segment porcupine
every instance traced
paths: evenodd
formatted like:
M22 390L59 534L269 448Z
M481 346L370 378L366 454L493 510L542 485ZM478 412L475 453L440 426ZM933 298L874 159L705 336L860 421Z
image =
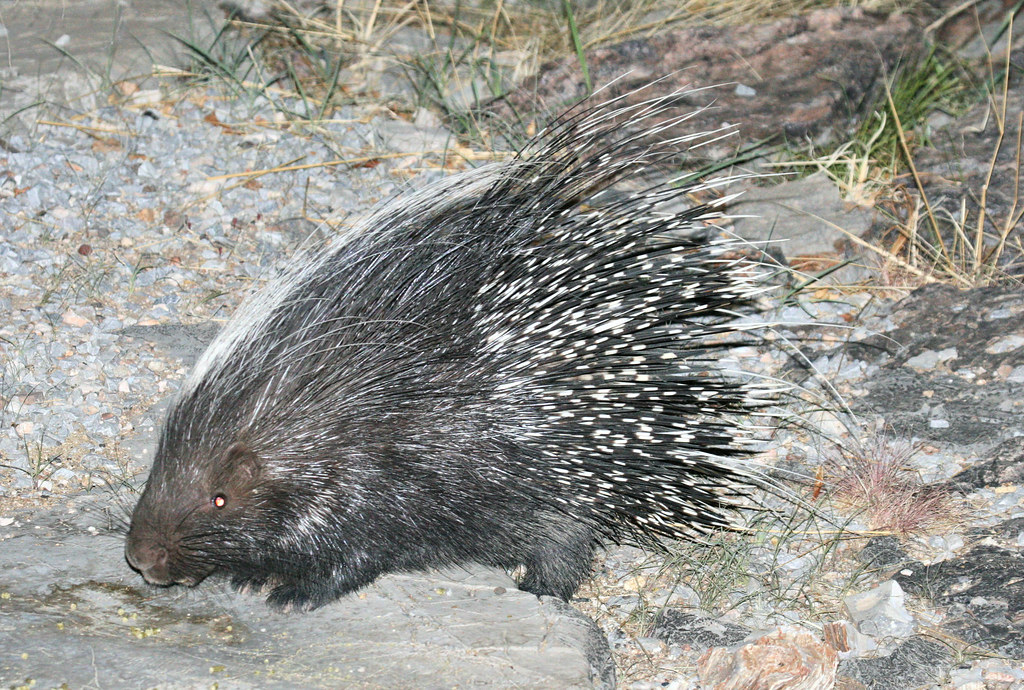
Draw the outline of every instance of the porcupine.
M736 503L754 488L738 419L760 403L758 388L719 371L710 337L736 330L736 312L758 288L750 264L704 226L723 214L717 201L670 213L664 208L699 185L650 184L639 191L609 195L610 186L720 135L722 131L652 141L652 136L688 118L681 114L656 127L649 123L678 104L675 93L627 106L622 100L570 110L540 133L515 158L453 175L382 205L332 243L297 257L292 267L247 299L198 361L166 415L150 477L131 517L126 559L149 583L194 585L214 574L226 575L237 588L268 590L269 605L313 609L390 573L474 562L510 569L526 566L520 589L569 599L588 576L596 548L607 542L653 545L731 524Z

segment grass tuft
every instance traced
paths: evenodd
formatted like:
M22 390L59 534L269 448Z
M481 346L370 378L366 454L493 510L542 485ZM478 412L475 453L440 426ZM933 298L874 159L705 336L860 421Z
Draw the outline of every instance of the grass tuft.
M831 484L833 496L837 504L851 510L875 532L891 533L903 537L950 525L962 516L962 509L950 491L942 486L923 484L908 462L920 451L920 445L908 441L890 440L879 434L870 444L852 448L839 448L827 463L833 477Z
M930 143L927 122L933 113L963 114L978 94L955 61L933 49L918 65L906 66L886 82L882 101L861 124L853 138L823 156L811 154L807 160L786 162L782 166L824 171L835 182L846 199L863 206L877 208L885 224L878 239L867 241L851 235L850 240L878 256L880 277L889 284L945 282L964 288L1007 282L1020 283L1024 272L1024 244L1013 232L1024 217L1024 204L1020 202L1021 136L1024 117L1007 118L1010 65L1008 52L1001 69L993 69L986 92L989 108L988 117L998 128L986 173L979 189L965 189L959 199L934 198L928 186L930 179L920 174L915 161L917 150ZM987 194L992 182L1007 166L998 163L1007 149L1016 152L1012 165L1013 196L1009 209L997 219Z

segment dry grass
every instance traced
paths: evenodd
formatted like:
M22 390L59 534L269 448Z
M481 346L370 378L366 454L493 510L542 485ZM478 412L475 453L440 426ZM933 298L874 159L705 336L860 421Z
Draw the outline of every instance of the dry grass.
M569 19L575 23L580 44L584 51L603 44L656 33L664 28L682 23L720 23L737 24L802 13L818 7L835 6L835 2L828 0L726 0L710 3L705 0L642 0L624 3L607 0L591 3L520 3L510 6L502 0L485 3L432 1L385 2L381 0L337 1L332 12L312 15L284 0L277 0L275 17L281 24L237 21L236 26L269 30L285 35L305 39L309 44L363 57L383 53L388 42L401 28L418 28L432 40L443 39L448 34L478 42L488 51L527 51L536 49L545 60L572 53L573 37L569 28ZM865 6L895 6L894 2L861 3Z
M890 533L904 537L911 534L922 533L954 524L962 517L962 508L947 488L939 486L923 484L908 463L921 448L907 441L888 439L880 435L865 445L839 449L829 462L832 478L831 484L833 497L837 504L857 514L858 519L864 522L873 533Z
M938 111L965 113L973 95L964 75L951 66L950 58L938 59L933 51L923 62L886 82L884 100L852 139L825 155L784 163L784 167L808 168L826 171L850 202L877 208L888 222L879 239L868 241L847 233L851 241L877 256L880 282L886 285L915 285L939 281L966 288L1006 282L1019 283L1024 272L1024 247L1020 233L1013 233L1024 218L1024 205L1020 198L1021 149L1024 113L1008 113L1010 65L1008 51L999 66L989 54L986 96L988 111L984 120L993 122L996 132L985 177L978 188L965 190L958 200L934 199L915 162L915 152L927 141L925 124L929 115ZM1005 151L1015 151L1013 167L1013 197L1009 208L996 217L987 193L995 178L1008 172L998 161Z
M1019 235L1011 240L1011 232L1024 216L1024 206L1020 198L1021 147L1024 126L1024 113L1017 113L1015 118L1008 119L1007 107L1010 67L1008 51L1000 91L990 93L989 114L998 130L992 150L984 182L974 196L976 210L970 212L967 198L961 198L958 210L954 212L934 206L914 163L907 136L893 107L893 112L899 131L899 142L917 195L909 195L902 189L894 190L893 199L903 199L905 221L895 225L896 235L890 252L905 254L912 265L924 268L961 287L971 287L1012 280L1011 274L1024 266L1024 246ZM995 218L989 211L987 192L998 169L998 157L1008 143L1014 147L1014 196L1010 207L1003 218ZM1007 252L1014 252L1007 262L1003 260Z
M205 69L228 80L283 89L309 100L319 117L333 104L354 98L373 98L373 84L359 84L358 74L379 72L382 66L402 70L411 81L421 104L461 111L500 95L534 73L541 62L574 54L589 85L586 51L601 45L652 35L669 27L698 24L750 24L838 4L833 0L723 0L638 0L628 3L601 0L591 3L562 1L530 2L435 0L338 0L313 10L297 2L276 0L269 20L236 19L228 25L244 38L244 46L227 50L223 32L218 32L213 46L188 45ZM898 3L893 0L854 3L872 9L894 9Z

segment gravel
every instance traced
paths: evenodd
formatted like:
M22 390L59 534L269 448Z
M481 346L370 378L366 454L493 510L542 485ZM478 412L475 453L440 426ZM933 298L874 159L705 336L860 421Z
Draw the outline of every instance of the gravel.
M380 108L346 109L313 127L288 122L273 103L261 97L233 98L212 88L180 95L168 91L131 97L84 112L36 113L40 121L29 130L0 135L0 311L7 315L0 324L0 460L1 492L24 497L62 489L107 484L139 470L120 448L136 427L154 423L147 410L174 390L187 365L124 333L130 328L224 320L247 289L315 230L325 233L408 183L410 166L429 168L418 179L440 175L418 155L373 158L396 152L387 136L393 118ZM289 165L311 166L260 176L224 178L217 176ZM317 164L351 157L363 160L358 166ZM403 127L403 148L411 141Z

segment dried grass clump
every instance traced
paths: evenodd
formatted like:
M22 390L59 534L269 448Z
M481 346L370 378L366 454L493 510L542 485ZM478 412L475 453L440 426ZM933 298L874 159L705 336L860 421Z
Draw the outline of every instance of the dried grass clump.
M903 536L913 533L927 532L950 524L962 516L963 510L947 487L933 484L924 484L909 463L910 459L921 450L921 445L905 441L898 441L879 436L872 443L849 449L840 449L830 463L833 476L831 484L833 496L840 506L847 506L861 513L862 518L872 530L893 533Z

